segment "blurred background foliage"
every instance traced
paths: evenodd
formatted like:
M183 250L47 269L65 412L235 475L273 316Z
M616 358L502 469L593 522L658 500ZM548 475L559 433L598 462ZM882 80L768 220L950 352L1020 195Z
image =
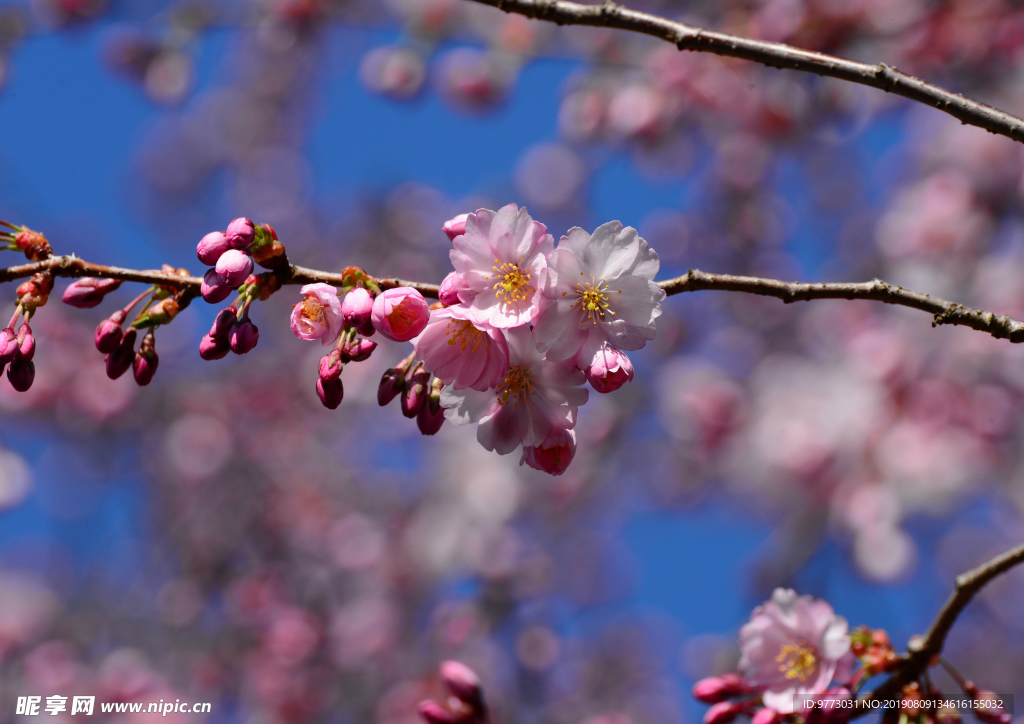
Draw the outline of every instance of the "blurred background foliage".
M321 408L314 391L319 345L303 345L287 331L292 288L253 311L263 336L254 353L206 364L196 348L216 309L199 301L159 333L160 373L150 388L107 379L91 333L101 315L49 304L35 316L37 381L25 395L0 386L0 722L12 721L18 694L94 694L104 701L210 700L213 722L415 722L415 702L437 692L436 661L455 657L480 670L499 722L677 724L701 717L686 691L694 680L735 666L737 627L777 584L828 599L849 621L888 629L898 645L927 626L958 573L1021 540L1024 499L1024 352L966 328L930 328L927 314L865 302L816 302L789 307L775 300L706 291L667 299L654 342L634 355L635 382L580 409L578 456L564 477L552 478L480 449L471 428L446 427L432 439L374 397L380 374L406 353L392 344L345 372L346 401L335 413ZM198 266L193 251L200 236L240 214L275 225L295 264L332 270L359 263L370 272L438 283L449 268L442 222L458 213L519 202L555 234L616 219L636 227L662 257L662 279L692 268L809 281L885 281L1024 318L1024 158L1017 144L868 88L691 53L622 32L549 26L461 0L37 0L0 3L0 217L45 231L56 251L125 267ZM1019 115L1023 111L1024 9L1004 0L786 0L633 2L628 4L709 27L899 67ZM1016 572L988 588L950 635L948 655L964 674L1004 694L1024 693L1024 574Z

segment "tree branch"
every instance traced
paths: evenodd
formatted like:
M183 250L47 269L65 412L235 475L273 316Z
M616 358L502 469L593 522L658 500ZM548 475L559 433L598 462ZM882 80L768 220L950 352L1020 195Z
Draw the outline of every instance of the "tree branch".
M623 29L656 37L676 45L680 49L740 58L776 68L786 68L844 80L883 90L938 109L969 125L973 125L1017 141L1024 141L1024 120L985 104L967 98L904 73L884 63L874 65L849 60L778 43L762 41L697 28L651 14L628 9L612 2L594 6L560 0L471 0L512 13L565 25L580 25Z
M968 327L1014 343L1024 342L1024 324L1009 317L970 308L926 294L907 290L876 279L870 282L852 283L803 283L689 270L685 275L657 283L670 295L705 290L729 291L776 297L787 303L816 299L863 299L919 309L933 315L932 326L948 324ZM0 269L0 282L23 278L45 271L61 277L87 277L110 278L173 287L198 295L202 279L190 276L184 277L156 270L137 270L91 263L72 255L51 257L43 261ZM321 283L343 286L342 274L291 265L276 273L282 285L297 285ZM438 285L411 281L390 277L375 279L383 289L404 286L416 289L427 297L438 298Z
M940 299L927 294L907 290L877 279L870 282L852 283L810 283L786 282L770 279L722 274L712 274L690 269L685 275L658 283L669 295L700 290L736 291L779 298L786 303L816 299L865 299L922 310L933 315L932 327L947 324L969 327L1015 343L1024 342L1024 324L1009 317L966 307L960 304Z
M933 660L941 653L948 633L962 612L978 592L993 579L1024 562L1024 543L957 577L955 581L955 589L935 618L924 636L912 639L899 667L891 677L860 699L860 705L853 710L855 718L877 710L870 707L869 702L897 698L902 687L918 678L933 664Z

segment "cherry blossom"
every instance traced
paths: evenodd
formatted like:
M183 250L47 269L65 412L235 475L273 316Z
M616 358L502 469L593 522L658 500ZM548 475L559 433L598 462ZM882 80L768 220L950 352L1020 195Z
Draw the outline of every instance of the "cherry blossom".
M317 283L303 286L300 291L304 296L303 301L293 306L291 317L291 330L300 339L310 341L321 339L324 346L334 342L341 330L343 319L341 303L337 295L337 289L327 284Z
M481 391L498 385L508 370L509 351L502 331L492 327L475 325L467 308L460 305L431 311L430 320L415 342L416 354L424 363L426 369L439 377L454 389L470 388Z
M483 392L471 389L457 390L446 387L441 393L441 404L446 409L445 418L457 425L479 423L477 437L483 448L507 455L519 446L534 447L543 445L553 430L574 428L578 407L587 401L588 391L579 387L584 383L584 374L567 363L553 363L545 360L530 329L524 326L504 331L509 349L509 365L505 375L495 388Z
M836 615L828 602L797 595L794 590L777 588L771 599L753 610L750 621L740 629L741 658L739 664L740 671L748 683L763 690L763 698L766 706L780 713L793 713L796 709L796 699L815 699L828 688L839 661L849 651L851 643L846 619Z
M510 204L495 212L483 208L467 216L464 233L454 238L450 259L467 289L458 291L458 298L468 306L475 322L501 328L515 327L530 322L535 315L535 294L538 288L541 273L547 264L546 257L553 249L553 239L543 224L533 221L526 209Z
M632 227L624 227L617 220L601 225L592 235L578 227L571 229L548 258L548 264L541 281L541 291L535 325L537 338L551 360L565 360L576 356L577 366L587 367L603 343L608 342L622 350L640 350L655 334L655 320L661 313L660 303L666 293L652 281L660 266L659 257Z

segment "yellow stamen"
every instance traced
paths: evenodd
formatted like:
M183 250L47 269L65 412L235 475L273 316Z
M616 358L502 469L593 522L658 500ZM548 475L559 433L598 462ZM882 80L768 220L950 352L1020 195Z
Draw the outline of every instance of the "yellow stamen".
M306 296L302 303L302 307L301 316L310 321L322 325L327 326L325 310L323 306L315 296Z
M803 684L816 670L818 661L816 650L802 638L798 643L781 645L780 651L775 660L780 664L779 671L784 674L787 679L797 679Z
M521 396L524 400L527 394L536 395L531 383L532 370L523 370L518 367L510 367L508 372L496 390L499 404L506 405L509 401L513 401L513 408L517 409Z
M457 320L453 319L446 324L445 336L449 338L446 344L454 346L458 341L461 351L465 352L476 353L482 345L485 350L489 348L489 337L467 320Z
M593 275L591 275L591 281L576 283L575 288L576 300L570 307L581 305L585 315L596 325L599 319L604 322L606 314L616 315L614 311L610 309L608 294L612 291L608 287L606 280L602 279L598 282L593 282ZM622 290L617 290L620 294Z
M509 262L503 262L499 259L495 259L495 264L492 268L496 273L497 281L495 285L495 292L500 301L505 304L513 304L527 300L536 291L530 282L531 275L523 272L520 268L519 263ZM523 261L521 256L519 262Z

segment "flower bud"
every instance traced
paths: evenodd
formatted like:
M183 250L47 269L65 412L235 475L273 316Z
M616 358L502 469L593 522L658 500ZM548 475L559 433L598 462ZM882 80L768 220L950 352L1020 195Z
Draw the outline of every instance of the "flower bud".
M4 365L12 362L20 350L20 344L16 335L12 329L4 329L0 331L0 365Z
M257 327L250 320L246 319L234 324L230 329L228 339L231 351L237 354L245 354L251 351L257 345L259 337L259 332Z
M775 710L768 708L763 708L756 711L751 718L751 724L778 724L781 720L781 715Z
M419 291L408 287L399 287L382 292L374 301L371 316L373 325L382 335L391 340L401 342L408 341L420 334L426 326L429 319L429 306Z
M49 294L53 287L53 275L48 271L34 274L30 279L19 285L16 291L20 305L26 310L31 311L46 304Z
M228 226L225 235L231 247L235 249L244 249L249 247L252 243L255 237L255 224L249 219L244 217L240 217L233 220Z
M317 393L323 405L328 409L336 409L342 401L343 397L343 386L340 377L333 380L329 380L325 381L322 377L318 377L316 384Z
M140 386L146 386L151 382L158 366L159 358L155 350L155 338L152 332L149 332L143 339L139 349L134 358L133 365L133 372L136 383Z
M533 468L547 473L551 475L562 475L573 459L576 449L576 441L575 432L571 430L553 429L548 436L540 446L530 447L524 447L520 465L525 464Z
M49 243L41 233L27 229L15 236L15 244L17 248L24 252L27 258L34 262L42 261L52 255L52 250Z
M418 712L421 718L428 724L455 724L462 719L457 719L454 715L437 702L432 700L426 700L418 703Z
M469 290L461 276L456 272L450 272L441 283L438 296L441 303L445 306L451 306L461 303L458 294L460 290Z
M197 246L197 258L205 265L210 266L214 266L218 261L224 252L231 248L230 242L227 236L222 232L216 231L207 234L200 241Z
M135 354L134 347L137 335L137 331L133 328L129 328L129 330L124 334L115 350L108 355L106 361L106 368L107 376L111 379L117 379L125 373L132 366Z
M746 705L740 702L724 701L712 705L705 713L703 720L705 724L728 724L734 720L742 712Z
M692 695L701 702L712 704L747 693L752 690L744 679L736 673L728 673L723 675L705 678L699 681L693 686Z
M426 403L421 408L417 416L417 425L422 435L435 435L441 428L445 420L444 411L440 404L440 394L443 384L439 378L434 378L430 387L430 393ZM442 676L444 676L444 670L442 666Z
M346 324L353 327L360 327L370 321L373 307L373 298L367 290L361 287L357 287L346 294L341 306L342 314Z
M210 269L205 273L201 286L201 295L206 302L213 304L218 303L224 300L231 292L231 287L224 283L220 276L215 269Z
M454 241L456 237L464 234L469 214L464 213L450 219L444 223L443 230L450 240Z
M352 340L349 340L343 345L341 358L343 362L359 362L364 361L369 358L378 345L374 341L358 337Z
M200 342L199 350L201 358L209 361L221 359L227 355L230 351L230 346L226 332L223 337L214 338L209 334L205 335Z
M634 370L632 364L627 355L613 346L605 342L597 352L584 370L587 380L598 393L609 393L618 389L634 378Z
M106 319L101 322L98 326L95 333L95 343L97 350L102 353L109 354L115 350L121 341L122 337L122 325L126 317L126 313L123 310L119 310Z
M318 372L320 379L331 382L339 379L343 368L342 361L342 356L339 350L332 350L331 353L321 358Z
M405 370L398 368L392 368L385 371L382 377L378 390L378 402L380 406L385 406L404 390L405 386Z
M19 328L17 337L19 341L19 353L26 361L30 361L34 358L35 344L35 340L30 327L27 323L23 323Z
M271 242L252 249L252 254L255 262L266 269L277 270L283 269L288 266L288 260L286 254L286 249L284 245L275 239Z
M230 329L237 321L237 308L233 305L229 305L218 313L209 332L209 336L213 339L227 339Z
M456 698L475 708L480 707L483 698L481 684L479 677L472 669L458 661L449 660L442 663L440 667L440 675L441 679Z
M35 371L34 363L30 360L25 359L19 352L13 360L7 370L7 376L13 388L19 392L25 392L30 388L34 381Z
M252 257L244 251L234 248L222 253L216 264L215 269L223 284L233 289L242 284L252 274L254 266Z
M78 280L69 285L63 294L62 301L70 306L81 309L92 308L99 305L107 294L119 288L122 282L116 279L96 278L87 278Z
M403 414L409 418L416 417L422 407L426 403L429 392L430 373L423 369L420 363L412 372L402 392L401 405Z
M140 327L148 327L166 324L173 320L180 310L180 305L177 300L172 297L162 299L144 311L133 324L133 326Z

